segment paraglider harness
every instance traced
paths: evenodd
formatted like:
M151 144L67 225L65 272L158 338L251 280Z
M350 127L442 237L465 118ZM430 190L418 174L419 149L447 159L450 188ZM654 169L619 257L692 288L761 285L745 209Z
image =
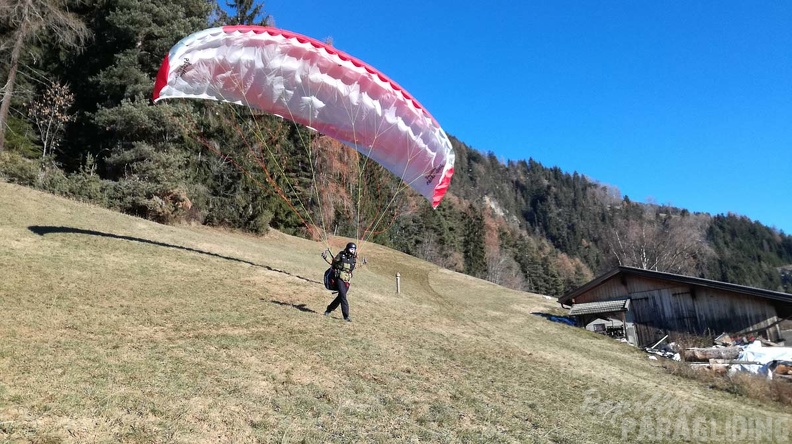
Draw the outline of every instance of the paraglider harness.
M328 260L327 255L328 253L332 254L328 248L326 251L322 253L322 257L331 265L324 273L324 285L326 289L333 291L337 289L336 286L337 282L340 278L341 272L347 269L351 276L356 264L356 259L355 255L350 254L346 249L341 251L337 257L330 260ZM346 284L349 285L348 281Z
M329 267L324 274L324 285L327 290L335 290L335 282L334 271L332 267Z

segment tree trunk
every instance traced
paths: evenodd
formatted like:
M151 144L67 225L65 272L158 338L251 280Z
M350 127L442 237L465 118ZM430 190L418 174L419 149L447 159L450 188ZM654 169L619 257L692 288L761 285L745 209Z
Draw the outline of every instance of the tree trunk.
M721 348L693 348L685 349L683 355L686 362L709 362L710 359L723 359L736 360L743 349L740 347L725 347Z
M18 65L28 28L28 23L24 21L16 35L16 40L11 55L8 77L4 90L3 98L0 107L0 154L5 150L5 135L8 124L8 116L15 83L15 78L17 73Z

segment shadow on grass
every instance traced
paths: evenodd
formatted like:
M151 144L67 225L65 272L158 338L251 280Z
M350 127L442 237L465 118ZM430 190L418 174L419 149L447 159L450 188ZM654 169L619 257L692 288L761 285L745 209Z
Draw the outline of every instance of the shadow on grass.
M275 300L271 300L268 302L270 302L277 305L289 307L294 308L302 312L313 313L317 313L317 312L311 309L306 307L306 304L293 304ZM264 301L264 299L261 300Z
M269 266L257 264L246 260L227 256L183 246L176 245L140 238L77 228L72 227L54 226L29 226L28 229L35 234L42 236L49 234L72 234L96 236L146 244L162 247L182 250L214 257L220 259L238 262L280 273L313 283L322 285L321 282L290 273L286 271L273 268Z

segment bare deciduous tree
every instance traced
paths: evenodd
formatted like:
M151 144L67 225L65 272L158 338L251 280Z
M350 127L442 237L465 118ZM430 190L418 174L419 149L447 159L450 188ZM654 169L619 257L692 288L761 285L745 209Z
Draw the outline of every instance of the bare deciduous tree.
M32 102L29 109L29 115L38 131L40 139L43 145L43 149L42 158L52 153L58 146L62 136L65 124L73 119L72 115L68 114L68 110L74 102L74 96L67 86L55 82L44 93L41 98Z
M528 288L518 264L513 258L499 249L496 251L488 251L486 256L487 268L487 273L486 280L505 287L523 291Z
M609 251L619 265L679 274L696 275L707 257L714 253L707 243L705 236L706 218L693 215L656 217L653 207L648 206L640 219L625 219L616 224L607 239Z
M0 153L4 150L5 133L7 126L7 120L14 91L14 87L21 57L26 47L40 38L47 29L58 36L58 43L66 47L80 47L90 34L87 28L75 15L68 12L66 0L0 0L0 18L3 27L10 31L6 36L7 44L0 45L3 48L10 48L10 55L8 59L7 77L3 89L2 103L0 105Z

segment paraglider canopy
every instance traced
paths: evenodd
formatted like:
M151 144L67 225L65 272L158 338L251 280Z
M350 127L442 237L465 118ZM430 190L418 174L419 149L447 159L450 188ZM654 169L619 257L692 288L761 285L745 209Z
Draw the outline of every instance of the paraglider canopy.
M250 26L227 26L204 30L188 36L175 45L166 57L157 76L153 97L155 102L165 99L180 98L215 100L243 105L277 115L314 129L353 147L397 176L437 207L448 189L453 174L454 154L450 141L435 119L400 86L369 65L322 42L294 33L270 27Z

